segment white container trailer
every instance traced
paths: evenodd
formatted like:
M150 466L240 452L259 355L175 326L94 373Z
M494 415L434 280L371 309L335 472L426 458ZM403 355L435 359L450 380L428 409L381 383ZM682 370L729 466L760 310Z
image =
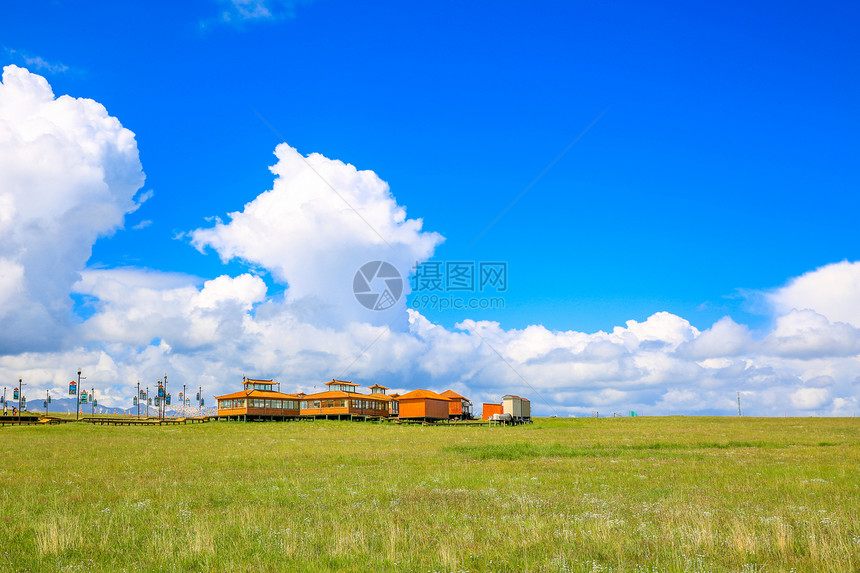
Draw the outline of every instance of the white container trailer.
M522 422L526 422L530 421L530 402L528 399L513 395L505 395L503 398L503 413L511 415L514 421Z

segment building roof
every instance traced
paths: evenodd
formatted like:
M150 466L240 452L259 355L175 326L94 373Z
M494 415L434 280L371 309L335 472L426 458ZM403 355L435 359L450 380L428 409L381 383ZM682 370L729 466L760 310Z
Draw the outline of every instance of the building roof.
M307 401L308 400L328 399L341 398L354 398L367 399L379 401L389 401L391 398L385 395L375 394L364 394L355 392L333 391L326 391L322 392L304 396L300 399Z
M225 395L215 397L216 399L229 399L250 397L253 398L259 398L282 399L298 400L300 397L293 395L274 391L254 389L244 390Z
M531 401L526 398L515 395L506 395L503 397L503 401L505 399L514 398L529 402L529 401Z
M390 388L383 386L379 384L375 384L371 386L369 386L370 389L377 388L386 389L386 390Z
M397 400L424 399L433 399L443 401L451 401L451 399L447 397L431 391L421 389L417 389L407 393L397 398Z
M335 379L331 379L333 380L324 384L328 386L336 384L341 385L346 385L356 387L357 387L361 385L353 383L350 381L344 381Z
M463 396L452 390L447 390L440 395L448 397L450 397L448 398L467 400L468 402L468 399Z
M257 379L245 378L243 383L266 383L273 384L273 379Z

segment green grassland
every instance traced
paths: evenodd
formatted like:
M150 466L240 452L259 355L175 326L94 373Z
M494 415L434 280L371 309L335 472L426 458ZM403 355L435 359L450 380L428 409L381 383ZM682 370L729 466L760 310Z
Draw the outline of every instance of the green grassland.
M159 427L107 427L82 424L0 428L0 569L7 571L637 571L858 571L860 560L860 419L639 417L612 419L550 419L519 427L455 426L414 426L354 422L216 423Z

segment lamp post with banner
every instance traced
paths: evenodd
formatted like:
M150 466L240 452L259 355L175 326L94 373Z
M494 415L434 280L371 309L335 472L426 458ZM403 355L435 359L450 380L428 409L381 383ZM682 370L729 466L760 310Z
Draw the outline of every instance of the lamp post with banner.
M75 381L74 380L69 382L69 395L74 395L76 400L77 400L77 385Z
M167 390L167 374L165 373L164 378L157 381L157 391L155 399L155 405L158 411L158 417L163 420L166 416L166 412L167 406L171 405L171 395Z
M13 399L18 402L18 417L20 422L22 408L26 408L26 399L24 396L23 388L25 384L23 382L21 377L19 377L19 387L14 388L13 395Z
M79 405L83 405L84 406L88 404L90 400L90 397L88 393L85 389L81 389L79 392Z
M172 397L168 390L168 377L166 372L163 378L163 390L161 418L165 419L167 415L167 406L171 406L172 402Z
M76 403L76 420L78 420L80 416L80 407L81 401L80 384L81 380L85 380L87 378L82 376L82 372L81 368L78 368L77 373L78 378L77 385L74 381L70 382L69 393L71 395L75 395Z
M157 409L159 419L163 419L163 407L166 397L166 392L165 385L162 379L158 379L157 384L157 390L155 400L155 405Z

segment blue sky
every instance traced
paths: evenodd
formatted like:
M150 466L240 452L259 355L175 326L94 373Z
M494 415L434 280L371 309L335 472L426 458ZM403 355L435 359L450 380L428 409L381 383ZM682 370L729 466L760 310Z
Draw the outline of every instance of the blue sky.
M401 4L321 1L295 6L293 19L214 23L222 6L206 2L129 6L119 3L17 4L3 21L4 45L70 67L65 73L48 74L56 92L96 99L136 134L153 201L135 215L153 224L137 233L120 233L96 244L93 262L108 266L132 264L209 276L222 272L216 256L205 259L173 236L202 225L204 216L223 216L271 186L272 149L280 140L255 114L254 109L302 153L319 152L379 173L408 212L447 238L435 255L440 260L507 260L511 283L504 310L480 315L517 328L536 321L555 328L603 329L662 310L677 312L703 327L726 313L745 313L736 289L771 288L812 267L859 256L855 228L860 87L857 59L857 4L819 6L737 3L712 5L560 2L474 4L438 3L418 9ZM475 245L472 241L576 136L605 111L598 123ZM462 319L448 312L435 317L445 322Z
M240 274L252 267L236 259L225 264L211 248L205 256L192 246L188 233L238 210L272 186L273 148L283 140L304 155L315 152L372 171L389 184L397 203L446 240L434 250L433 260L507 261L510 284L502 310L422 312L429 320L449 328L466 319L497 321L504 330L541 324L549 330L606 331L665 310L704 330L726 315L764 337L776 318L761 306L761 295L823 265L860 259L857 231L860 137L857 3L644 3L627 2L435 3L417 6L396 2L318 2L246 2L245 12L267 8L272 17L244 18L230 2L148 3L18 3L5 7L0 27L0 65L16 64L47 78L55 93L96 100L135 134L146 181L138 195L152 190L154 196L125 218L125 227L95 241L88 269L130 267L188 274L203 279ZM581 134L581 138L482 236L483 230ZM256 264L272 296L288 287Z

